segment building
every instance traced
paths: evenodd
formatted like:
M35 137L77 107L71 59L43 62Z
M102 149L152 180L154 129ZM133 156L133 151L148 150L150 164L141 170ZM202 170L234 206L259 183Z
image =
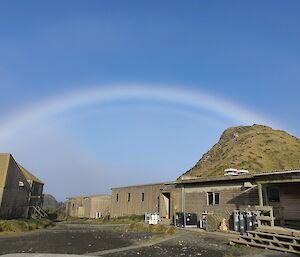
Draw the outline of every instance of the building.
M16 162L11 154L7 153L0 153L0 218L26 218L30 216L33 208L41 208L43 199L43 182L41 181L20 165Z
M29 172L29 171L19 164L18 165L26 179L29 184L31 189L30 194L30 206L37 206L42 207L43 203L43 191L44 183L38 178Z
M168 182L153 184L112 188L111 217L131 215L142 215L146 212L159 212L161 217L172 222L173 217L176 212L191 212L196 213L199 219L204 211L208 212L221 221L224 217L229 222L234 210L253 210L258 206L268 206L272 207L277 223L296 226L300 226L300 169L293 170L282 170L278 171L262 172L258 174L247 174L236 176L225 176L179 180L172 182Z
M293 226L300 226L300 169L283 170L236 176L226 176L181 180L174 182L175 186L171 187L169 191L166 189L162 191L162 195L169 204L170 208L171 218L178 208L183 211L196 213L200 217L205 210L221 220L224 218L229 221L234 210L253 210L258 206L268 206L272 207L276 221L278 225L283 224ZM159 211L163 214L164 210Z
M69 197L67 198L66 209L66 214L69 216L81 218L98 218L105 217L110 215L111 203L111 195L91 195L89 196L79 196Z
M168 182L112 188L112 195L110 199L110 216L114 217L134 215L143 215L147 213L159 213L163 223L168 224L174 224L174 217L176 212L187 212L196 213L199 224L204 212L206 216L205 223L208 231L218 230L220 226L234 230L233 214L236 210L241 211L242 220L234 222L237 228L241 223L244 230L238 239L232 240L236 243L300 254L300 169L263 172L256 174L243 173L226 176L181 179L173 182ZM93 218L98 216L98 209L94 208L91 213L91 206L96 205L87 197L82 196L68 199L67 212L72 216ZM252 221L248 211L256 211L255 218L258 226L254 232L252 227L248 228ZM245 223L244 211L247 211L246 228Z
M211 213L221 221L224 217L228 221L235 210L246 210L247 207L259 205L258 189L253 176L243 175L239 176L225 176L217 177L182 180L177 182L177 186L182 196L180 199L184 211L189 212L196 213L199 219L201 217L203 212Z
M294 169L292 170L280 170L271 172L267 172L255 175L255 180L258 188L259 206L269 206L273 208L276 219L280 225L295 227L300 228L300 169Z
M158 212L162 218L170 220L175 212L184 211L180 200L181 196L181 188L174 182L162 182L162 183L139 185L128 186L124 187L112 188L111 216L115 217L133 215L143 215L147 212L153 213Z
M162 204L161 197L161 191L165 188L165 183L158 183L154 184L138 185L124 187L112 188L111 214L111 217L115 217L133 215L143 215L147 212L159 212L162 207L161 204Z
M245 174L234 176L226 176L183 179L171 182L166 182L151 184L129 186L112 188L112 196L106 196L101 195L91 196L81 196L68 198L67 207L67 215L78 217L94 218L108 215L115 217L134 215L143 215L147 212L153 213L158 212L161 218L172 224L175 212L189 212L196 213L199 220L203 212L207 212L212 215L216 220L216 224L225 218L230 223L234 210L254 210L258 207L266 206L272 208L277 226L280 225L300 226L300 169L293 170L281 170L277 171L263 172L256 174Z

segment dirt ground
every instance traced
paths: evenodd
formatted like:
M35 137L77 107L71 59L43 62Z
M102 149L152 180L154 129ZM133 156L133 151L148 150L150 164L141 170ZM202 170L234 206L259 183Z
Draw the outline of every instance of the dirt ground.
M227 238L213 237L198 233L182 231L173 236L153 235L149 233L135 232L128 231L126 226L122 225L98 225L64 224L62 223L53 228L42 231L27 233L20 235L14 235L6 237L0 237L0 254L19 253L48 253L71 254L116 257L146 256L173 257L191 256L214 257L252 256L261 257L271 257L295 256L276 252L267 251L259 249L239 246L229 246Z
M206 257L232 257L236 256L275 257L290 257L295 256L282 253L264 250L255 248L251 248L243 246L230 246L228 243L228 239L206 236L202 234L192 233L180 233L180 235L170 240L148 247L139 248L132 250L124 251L116 253L112 253L104 256L111 257L118 257L149 256L170 257L168 256L180 257L184 256L189 257L199 256Z
M124 226L106 226L71 224L57 224L56 227L41 231L25 233L20 235L13 235L6 237L0 237L0 254L15 253L57 253L80 254L90 253L95 251L104 250L128 246L131 245L137 241L146 240L152 236L144 233L137 233L125 232L126 230Z

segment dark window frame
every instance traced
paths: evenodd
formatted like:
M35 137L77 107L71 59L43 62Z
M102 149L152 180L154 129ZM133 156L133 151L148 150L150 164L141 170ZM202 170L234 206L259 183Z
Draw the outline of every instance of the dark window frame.
M214 205L219 205L220 203L220 193L219 192L215 192L214 195Z
M268 189L267 190L268 202L277 203L281 202L280 201L280 188L275 186L270 186L266 188Z
M207 205L211 206L212 204L213 206L213 192L207 192Z
M144 202L145 198L145 194L146 193L142 192L141 199L142 202Z
M210 206L216 206L220 205L220 193L218 192L207 192L207 205Z
M127 201L130 202L131 200L131 193L129 191L128 196L128 197Z

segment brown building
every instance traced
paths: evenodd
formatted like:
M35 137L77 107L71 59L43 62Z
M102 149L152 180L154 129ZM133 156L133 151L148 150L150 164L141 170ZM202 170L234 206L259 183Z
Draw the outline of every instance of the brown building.
M147 212L148 213L159 213L161 218L165 218L167 220L172 221L173 214L176 212L184 211L181 200L182 196L181 191L181 186L177 185L176 182L162 182L162 183L128 186L126 187L112 188L111 216L114 217L130 215L143 215Z
M300 169L293 170L283 170L236 176L225 176L205 178L200 178L176 181L169 194L168 190L162 191L162 196L167 195L166 201L169 201L170 211L172 217L178 208L186 212L192 212L197 214L199 219L204 211L211 213L221 218L226 218L228 221L234 210L253 210L258 206L269 206L273 208L274 214L277 221L281 223L300 226ZM160 210L163 216L164 212Z
M37 206L42 207L43 203L43 191L44 183L39 179L35 176L29 172L29 171L19 164L18 165L19 167L26 179L29 184L31 189L30 194L30 206Z
M111 216L112 217L124 216L131 215L143 215L147 212L159 212L162 203L161 198L161 191L165 188L165 183L158 183L154 184L140 185L130 186L126 187L112 188Z
M99 218L107 216L111 215L110 214L111 200L111 196L109 195L92 195L90 196L79 196L69 197L67 198L66 209L66 214L69 216L81 218Z
M142 215L146 212L159 212L161 217L170 221L171 223L175 212L191 212L196 213L199 219L204 211L206 211L221 219L229 220L234 210L253 210L258 206L269 206L273 208L276 220L292 225L300 225L300 170L288 170L265 172L258 174L251 174L235 176L225 176L180 180L173 182L112 188L111 217L131 215Z
M199 219L204 211L208 212L228 220L234 210L242 209L243 210L251 206L255 206L259 204L258 190L253 177L243 175L241 176L227 176L188 180L178 181L177 183L180 188L182 197L181 199L184 211L196 213Z
M41 207L42 205L43 182L42 182L28 171L17 163L14 159L11 154L5 153L1 153L0 156L0 218L17 218L19 217L26 218L31 215L31 211L34 206Z

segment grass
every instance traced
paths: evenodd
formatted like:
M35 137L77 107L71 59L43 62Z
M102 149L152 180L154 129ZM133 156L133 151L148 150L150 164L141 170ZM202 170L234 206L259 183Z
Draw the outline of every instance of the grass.
M176 233L177 231L177 229L176 228L172 226L162 225L161 224L155 225L150 225L143 222L134 222L129 225L129 230L139 232L147 232L157 234L163 234L172 235Z
M220 176L224 174L224 169L229 167L241 169L247 169L252 173L254 173L268 170L299 168L300 166L300 140L297 138L281 130L273 130L272 128L260 125L254 125L252 126L243 126L230 128L224 131L218 143L213 146L191 170L185 174L189 176L199 176L203 177L214 176ZM207 160L207 155L210 158Z
M0 235L9 233L13 232L18 233L29 231L37 230L39 229L43 229L53 225L53 224L50 220L46 219L35 220L33 219L15 219L17 220L11 219L13 220L0 220Z
M67 219L68 218L63 210L48 208L46 209L45 210L45 211L48 215L48 219L52 220L53 221L66 221Z
M120 217L112 218L105 217L101 219L97 219L79 218L67 216L66 221L73 223L83 223L102 224L130 224L132 223L144 221L144 215L131 215L129 216L124 216Z
M107 219L103 219L102 222L108 224L127 224L140 222L144 221L144 215L131 215L129 216L125 216L113 218Z
M100 224L127 224L129 225L128 229L131 231L140 232L147 232L157 234L166 234L170 235L174 234L178 231L175 227L164 225L159 224L157 225L150 225L145 223L144 220L144 215L131 215L129 216L125 216L113 218L107 219L109 218L99 219L91 219L68 217L67 220L71 223L79 223Z

